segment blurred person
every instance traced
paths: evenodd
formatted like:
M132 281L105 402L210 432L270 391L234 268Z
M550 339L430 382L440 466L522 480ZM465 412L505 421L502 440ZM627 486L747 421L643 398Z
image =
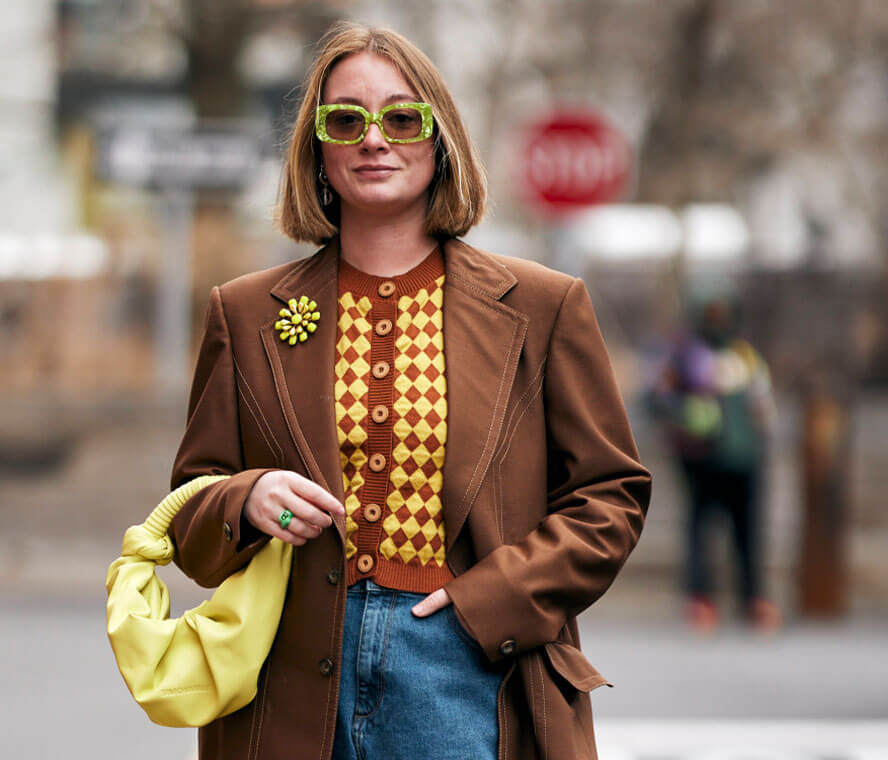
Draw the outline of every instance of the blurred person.
M178 565L202 586L214 586L242 567L273 536L295 546L284 611L252 704L199 730L201 759L331 757L335 760L440 757L519 760L596 757L589 691L608 682L581 653L576 616L605 593L638 540L650 499L651 475L641 463L584 281L538 264L476 249L458 239L482 217L487 199L484 172L449 92L432 62L407 39L389 30L339 23L325 37L307 76L305 95L293 127L280 193L277 219L284 234L323 246L306 259L247 274L212 288L189 401L187 426L173 465L172 488L203 474L231 475L192 496L170 527Z
M688 500L684 587L687 594L687 615L693 627L706 633L719 625L719 612L714 602L709 553L714 519L721 513L728 518L736 559L737 595L746 619L759 629L767 632L780 626L780 610L763 596L761 486L768 433L777 414L767 364L751 343L738 335L736 310L728 298L716 297L703 302L694 327L679 338L667 352L651 395L654 409L665 421L670 444L682 472Z

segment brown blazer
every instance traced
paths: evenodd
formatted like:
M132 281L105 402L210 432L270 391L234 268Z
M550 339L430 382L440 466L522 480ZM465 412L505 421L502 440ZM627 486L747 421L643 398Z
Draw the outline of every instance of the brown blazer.
M456 577L445 585L461 621L505 675L498 699L500 760L594 760L596 756L589 691L607 682L581 653L576 617L606 591L638 541L650 499L651 475L641 464L584 281L529 261L487 253L452 238L444 242L445 288L443 312L448 413L442 499L445 516L447 562ZM188 407L187 427L172 469L171 489L201 474L233 474L197 493L182 509L171 527L179 566L202 586L214 586L246 563L265 542L242 517L242 507L255 480L270 469L289 469L314 480L342 501L344 497L334 413L334 346L336 333L338 249L336 239L313 256L242 276L212 289ZM250 705L199 730L201 760L329 759L334 735L346 593L344 582L344 518L335 517L333 526L294 551L293 570L276 640L260 675L257 697ZM321 315L317 331L295 347L279 340L273 326L283 303L304 293L318 302Z

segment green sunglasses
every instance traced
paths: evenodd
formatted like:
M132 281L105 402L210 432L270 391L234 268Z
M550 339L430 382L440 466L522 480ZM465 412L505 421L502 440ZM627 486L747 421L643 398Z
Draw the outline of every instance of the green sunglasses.
M323 142L347 145L359 143L364 139L371 123L376 124L385 140L390 143L409 143L418 142L429 138L432 134L434 124L432 107L429 103L414 102L391 104L372 114L359 105L349 104L328 104L318 106L316 110L315 131L318 138Z

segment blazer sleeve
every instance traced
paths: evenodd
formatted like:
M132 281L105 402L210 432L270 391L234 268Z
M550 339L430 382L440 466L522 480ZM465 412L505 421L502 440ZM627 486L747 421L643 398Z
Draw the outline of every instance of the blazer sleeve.
M201 489L186 502L172 521L169 533L175 546L174 561L186 574L202 586L213 587L244 565L268 540L269 536L255 529L243 516L243 507L254 484L262 475L277 468L244 468L238 412L238 401L230 334L224 312L220 288L214 285L211 292L205 318L205 325L189 397L186 428L173 464L170 484L171 490L202 474L226 474L232 476Z
M649 504L652 480L650 472L641 463L591 300L582 279L575 278L563 297L550 337L543 389L547 430L547 514L538 527L516 543L501 545L444 586L464 627L476 638L491 663L554 641L567 620L585 610L608 589L638 541ZM500 645L510 640L516 643L501 650Z

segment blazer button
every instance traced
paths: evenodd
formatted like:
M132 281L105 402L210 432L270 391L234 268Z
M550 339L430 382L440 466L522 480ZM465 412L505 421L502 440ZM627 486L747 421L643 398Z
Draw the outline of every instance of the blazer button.
M386 460L385 456L379 453L375 453L370 457L368 462L370 469L375 472L379 472L386 468Z
M332 585L336 585L338 583L340 576L340 570L336 568L332 568L327 574L326 578L328 582Z
M374 422L381 424L388 418L389 412L388 408L384 405L375 405L371 413L371 416Z
M232 540L233 536L232 528L228 522L223 523L223 533L226 541L230 542Z
M378 294L384 297L387 297L393 294L395 290L395 283L387 279L378 286Z
M381 515L381 509L379 505L375 503L370 503L365 506L363 512L364 516L368 522L374 522L378 521Z
M357 567L360 572L366 573L371 571L375 563L374 557L369 554L361 554L357 560Z
M376 323L375 327L375 331L377 335L383 336L388 334L392 329L393 325L391 320L386 318L387 319L382 319Z
M372 373L375 378L380 379L384 378L389 372L390 367L388 362L382 360L374 364L372 368Z
M319 669L321 673L326 676L332 673L334 665L333 661L329 658L323 658L319 663Z
M516 647L516 641L513 639L508 639L500 643L499 647L499 651L502 655L507 656L514 654Z

